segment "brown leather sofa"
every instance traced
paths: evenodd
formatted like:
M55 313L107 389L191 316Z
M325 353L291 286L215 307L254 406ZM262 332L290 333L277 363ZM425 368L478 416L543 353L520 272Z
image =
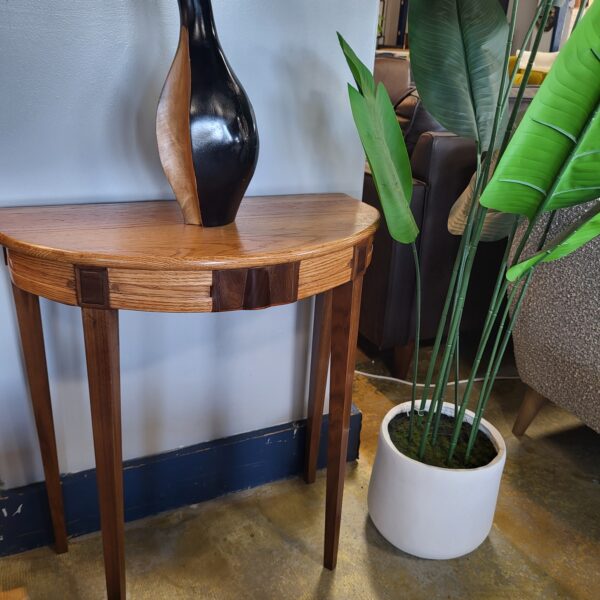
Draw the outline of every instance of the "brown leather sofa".
M420 232L417 242L422 280L422 307L421 340L425 343L435 337L460 239L447 231L447 220L451 207L467 185L475 170L476 154L473 142L445 131L424 109L413 87L400 92L397 83L387 83L386 78L395 77L392 59L396 61L400 81L411 81L405 76L409 61L385 57L385 73L381 68L382 59L377 57L374 77L384 82L394 103L409 151L414 180L412 207ZM405 377L412 357L415 326L415 276L411 248L392 241L384 221L375 236L373 259L364 281L360 321L361 344L365 350L389 351L395 376ZM461 334L479 334L495 282L495 275L505 247L505 241L481 244L475 263L461 328ZM366 172L362 200L382 210L371 175Z

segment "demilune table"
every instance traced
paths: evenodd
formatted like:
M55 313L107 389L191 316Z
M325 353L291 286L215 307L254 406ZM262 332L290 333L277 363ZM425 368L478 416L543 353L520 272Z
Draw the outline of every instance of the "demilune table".
M167 312L212 312L259 309L290 303L316 295L304 480L314 482L327 374L330 359L330 403L327 466L324 566L332 570L336 565L351 405L352 385L363 275L370 261L373 237L380 217L375 209L343 194L247 197L234 224L210 229L185 224L175 201L158 201L9 208L0 209L0 244L4 247L10 274L43 464L57 553L67 551L67 537L39 304L40 296L52 301L81 307L85 342L107 590L109 599L125 598L124 514L122 462L118 309Z

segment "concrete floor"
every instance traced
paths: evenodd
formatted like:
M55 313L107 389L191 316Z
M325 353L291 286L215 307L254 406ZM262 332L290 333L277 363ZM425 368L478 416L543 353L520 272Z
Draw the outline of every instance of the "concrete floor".
M307 486L298 479L283 481L127 525L126 541L128 597L134 599L332 599L509 599L600 598L600 437L567 413L551 405L544 409L520 441L509 433L524 389L519 381L498 382L487 416L507 439L508 455L494 526L486 542L468 557L441 562L416 559L395 549L379 535L367 516L366 495L381 417L395 404L409 398L410 388L357 376L355 380L354 400L364 413L360 461L348 467L338 567L334 574L321 568L325 482L321 472L315 485ZM96 534L71 540L69 553L59 556L44 548L0 560L0 590L27 586L31 600L101 599L105 597L100 537ZM360 356L358 368L383 373L383 366Z

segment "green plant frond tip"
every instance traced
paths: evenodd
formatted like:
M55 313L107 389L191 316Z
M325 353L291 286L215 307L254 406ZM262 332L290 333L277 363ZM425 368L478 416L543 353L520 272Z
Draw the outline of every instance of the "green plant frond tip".
M357 89L348 84L349 98L353 116L367 159L383 210L389 232L393 239L401 243L413 243L419 232L410 207L410 201L412 193L412 177L408 155L397 119L387 92L383 86L378 87L377 95L364 97Z
M341 34L337 31L338 40L356 84L359 92L364 96L375 95L375 84L373 76L371 72L359 58Z
M549 252L544 251L538 253L526 260L520 262L507 270L506 277L508 281L513 282L517 281L533 268L538 265Z
M338 32L340 44L356 83L357 89L348 83L348 93L353 117L371 172L391 237L398 242L408 244L414 242L419 232L410 207L413 186L410 161L397 116L385 86L380 83L376 88L373 75L357 57L355 53Z
M518 280L539 264L552 262L566 257L600 235L600 200L574 224L549 244L547 248L537 253L531 257L515 265L509 269L506 276L509 281L513 282Z

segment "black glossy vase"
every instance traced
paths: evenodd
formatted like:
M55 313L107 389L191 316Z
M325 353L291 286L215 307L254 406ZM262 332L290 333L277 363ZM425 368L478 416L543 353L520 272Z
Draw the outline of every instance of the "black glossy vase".
M224 56L216 31L210 0L178 0L181 23L179 45L159 101L156 126L159 151L162 166L183 212L185 223L209 226L227 225L234 220L241 201L253 175L258 157L259 143L254 113L248 97Z

